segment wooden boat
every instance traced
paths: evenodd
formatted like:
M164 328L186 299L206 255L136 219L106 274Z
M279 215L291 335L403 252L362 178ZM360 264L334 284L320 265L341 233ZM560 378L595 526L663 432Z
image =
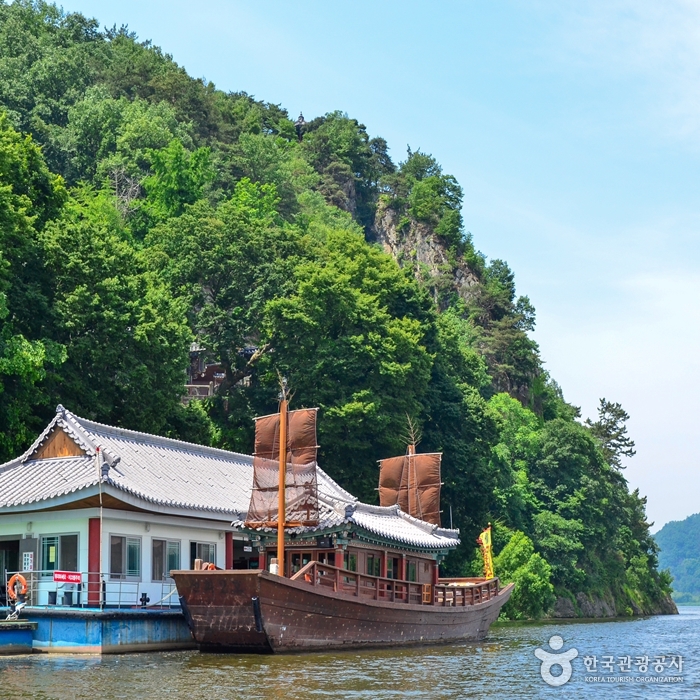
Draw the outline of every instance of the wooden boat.
M282 395L279 413L256 421L256 447L250 507L246 519L232 524L249 540L249 569L172 571L187 622L201 650L262 653L356 648L482 640L513 591L513 584L503 587L486 564L487 578L439 578L439 563L459 542L459 531L440 527L439 500L439 454L419 455L412 442L405 456L380 461L380 507L360 503L325 474L316 463L316 410L287 411L286 393Z
M415 583L359 574L331 566L311 562L290 579L263 571L172 571L183 605L183 610L196 642L202 651L231 651L249 653L263 653L342 649L483 640L513 590L513 583L500 589L498 579L443 579L436 585Z

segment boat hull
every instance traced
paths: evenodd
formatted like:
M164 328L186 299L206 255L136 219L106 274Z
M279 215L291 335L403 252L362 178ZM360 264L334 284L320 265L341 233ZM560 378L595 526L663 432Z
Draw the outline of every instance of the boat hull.
M512 583L489 600L472 605L453 606L400 604L383 601L360 599L351 595L323 590L301 581L282 578L264 571L175 571L171 573L175 579L185 615L196 642L202 651L231 651L249 653L265 653L349 649L405 645L422 645L460 641L477 641L484 638L512 591Z

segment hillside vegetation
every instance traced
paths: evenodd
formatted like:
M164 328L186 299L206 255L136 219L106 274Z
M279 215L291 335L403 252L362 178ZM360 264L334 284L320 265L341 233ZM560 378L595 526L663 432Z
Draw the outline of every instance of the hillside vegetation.
M320 463L335 479L365 501L376 502L377 459L404 452L407 415L420 427L423 451L443 451L443 518L462 530L462 546L445 564L450 574L476 571L474 538L488 521L494 522L498 574L519 584L508 614L535 617L553 609L587 615L588 601L605 601L609 615L660 611L669 592L669 576L658 573L656 548L645 519L645 499L628 489L620 458L634 454L624 427L627 416L619 405L602 400L600 415L586 423L544 369L532 337L536 312L527 297L518 295L509 265L480 254L462 222L463 190L430 154L414 150L391 158L387 142L341 111L317 117L297 129L284 108L192 78L167 55L123 28L101 31L97 21L24 0L0 9L0 461L17 456L44 426L58 402L93 420L246 452L252 451L252 417L275 410L278 372L288 377L296 406L319 406ZM181 406L189 348L194 340L226 371L215 397Z
M666 524L655 536L655 540L660 548L659 559L664 568L668 568L673 578L673 599L680 604L700 604L700 514L695 514L682 521L673 521Z

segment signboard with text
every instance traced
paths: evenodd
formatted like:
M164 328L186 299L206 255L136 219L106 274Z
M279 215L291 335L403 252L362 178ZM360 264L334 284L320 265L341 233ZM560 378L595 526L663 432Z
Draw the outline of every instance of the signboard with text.
M53 572L53 578L54 582L69 583L81 583L82 578L80 572L76 572L62 571L57 570Z

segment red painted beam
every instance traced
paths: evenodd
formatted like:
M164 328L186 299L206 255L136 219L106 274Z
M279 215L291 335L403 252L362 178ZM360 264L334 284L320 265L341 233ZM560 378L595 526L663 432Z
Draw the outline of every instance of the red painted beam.
M101 543L100 539L101 531L99 518L90 518L88 525L88 586L87 597L89 606L97 607L100 603L101 593L101 583L100 579L101 565Z

